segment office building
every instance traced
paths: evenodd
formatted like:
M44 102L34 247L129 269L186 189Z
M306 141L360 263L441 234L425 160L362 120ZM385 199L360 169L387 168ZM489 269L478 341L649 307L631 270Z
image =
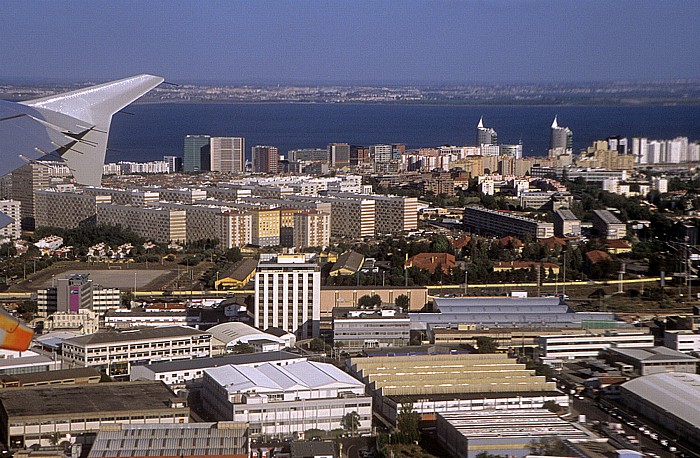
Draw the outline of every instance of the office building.
M327 149L328 157L330 162L330 166L338 168L345 167L350 165L350 145L346 143L330 143Z
M4 238L15 239L21 238L21 203L16 200L0 200L0 215L3 214L12 219L13 221L2 227L0 227L0 239Z
M320 316L320 268L317 264L307 261L304 255L280 255L274 260L260 262L255 276L255 311L254 326L263 329L271 327L276 327L295 334L301 339L319 336Z
M184 172L197 172L210 170L210 136L206 135L186 135L184 142L183 169Z
M72 338L64 340L61 347L64 361L70 364L74 364L85 367L96 367L102 369L110 376L129 376L132 364L137 363L147 363L155 361L166 361L211 356L211 336L195 329L182 326L158 327L120 332L106 332Z
M664 333L664 346L674 350L688 354L700 354L700 332L696 330L666 330Z
M507 212L492 210L477 206L466 206L464 212L463 224L471 231L478 234L486 234L498 236L510 236L524 237L528 235L538 239L547 238L554 236L554 223L542 222L529 218L518 216Z
M279 170L278 168L279 164L279 155L278 148L274 146L265 146L259 145L252 148L252 171L256 173L277 174Z
M550 150L559 154L571 153L573 149L573 132L567 127L562 127L558 125L557 115L554 120L551 126L550 139Z
M625 349L634 348L654 348L654 335L637 331L622 332L608 331L602 333L593 333L574 335L551 335L541 336L538 340L538 353L541 359L557 359L566 360L586 358L597 358L602 350L609 348Z
M547 382L544 376L536 376L534 370L530 370L505 354L436 354L428 355L359 357L347 361L350 372L368 385L376 411L394 425L403 405L411 403L414 411L427 418L441 412L462 412L489 409L540 409L546 401L553 401L563 406L568 406L568 397L556 390L556 382Z
M615 240L624 238L627 234L626 224L622 222L608 210L593 210L592 215L593 228L603 237L609 240Z
M553 215L554 235L560 237L579 237L581 234L581 222L573 213L573 212L567 209L555 210Z
M189 409L186 405L186 400L175 398L173 393L162 382L140 382L45 386L13 389L0 391L0 431L2 442L11 449L25 448L33 445L50 446L57 440L89 442L84 436L97 433L104 425L125 424L176 424L189 422Z
M97 224L120 225L130 229L139 236L161 243L176 242L187 242L186 212L182 210L176 210L168 208L157 208L137 207L125 205L97 204Z
M202 457L229 458L249 458L247 425L233 422L215 423L153 424L137 424L133 425L121 423L103 427L98 433L90 449L89 458L154 457L198 458Z
M338 310L333 319L333 337L334 345L343 351L359 351L366 348L397 347L408 345L410 338L410 320L407 314L390 309L375 310Z
M49 167L39 162L35 162L25 165L17 169L12 172L11 187L11 200L20 201L21 228L27 230L34 230L35 226L35 201L34 192L48 187L50 178L49 171Z
M308 148L306 149L302 149L292 150L288 151L287 159L291 162L305 161L308 162L329 162L329 154L328 149L312 148L314 149Z
M110 195L97 195L79 190L61 191L54 189L36 190L35 197L36 218L35 219L36 227L76 228L84 224L94 224L96 220L97 204L109 204L113 201Z
M38 316L43 317L49 316L56 312L67 312L76 313L82 310L92 310L100 315L111 309L119 308L121 304L121 291L117 288L104 288L98 285L94 285L87 274L73 274L66 278L59 278L54 281L55 286L38 290L37 297Z
M356 166L366 164L370 164L371 160L370 148L366 146L354 145L350 145L350 166Z
M496 131L492 128L484 127L483 121L483 117L482 115L476 128L476 146L487 145L498 145L497 135Z
M618 348L613 347L603 350L602 355L607 362L612 365L631 365L635 373L641 376L671 372L696 374L700 360L687 354L664 347L636 348Z
M167 164L168 169L168 173L176 173L182 171L183 162L182 157L178 156L167 156L167 155L163 157L163 161Z
M530 446L533 442L554 437L560 440L569 439L584 439L589 437L585 431L562 419L556 414L544 409L534 409L523 411L518 409L488 410L481 411L438 413L436 419L436 434L439 442L454 458L474 458L484 453L512 458L522 458L533 455Z
M315 247L320 247L324 248L328 246L330 242L331 227L330 220L330 214L316 211L296 211L293 216L293 246L300 248Z
M205 370L202 385L203 408L217 419L248 423L251 436L269 435L276 436L288 436L311 429L318 429L326 431L343 428L342 420L345 415L355 412L360 417L357 432L369 432L371 428L372 410L372 399L365 395L365 385L333 365L307 361L278 366L269 362L256 367L235 365L223 366Z
M306 357L284 351L276 351L274 352L261 352L237 355L229 355L210 358L199 358L166 362L155 362L148 364L132 366L130 377L131 381L144 380L160 381L174 389L184 389L188 383L201 380L205 370L228 365L256 367L268 363L279 365L285 365L305 361Z
M245 139L241 137L210 137L210 170L214 171L232 173L239 173L245 171Z

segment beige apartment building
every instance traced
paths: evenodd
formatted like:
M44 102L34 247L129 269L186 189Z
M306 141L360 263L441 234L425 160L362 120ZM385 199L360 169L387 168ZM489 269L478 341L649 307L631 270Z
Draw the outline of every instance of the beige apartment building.
M23 229L33 230L35 226L35 208L34 191L46 188L49 186L50 171L48 166L38 163L32 163L21 167L12 172L11 185L11 193L12 199L20 202L21 225Z
M330 214L314 211L304 211L302 212L296 212L293 217L294 221L293 245L298 248L313 247L317 246L324 247L329 246L330 236Z
M119 205L143 206L156 204L160 201L160 196L159 192L149 191L144 191L132 189L92 188L91 187L82 189L85 194L99 196L110 196L112 204Z
M417 198L413 197L387 196L379 196L372 195L362 197L369 198L375 201L375 216L376 224L375 231L376 235L380 235L399 234L404 232L416 230L418 221L418 203Z
M241 137L210 137L210 170L215 171L233 173L245 171L245 139Z
M35 199L36 227L76 228L81 224L95 221L98 204L111 204L111 196L105 195L94 195L85 193L80 190L68 191L63 192L55 189L36 190Z
M13 222L4 227L0 228L0 238L20 239L21 235L21 203L16 200L0 200L0 211L14 220Z
M376 205L374 200L368 199L347 199L334 197L332 198L322 198L331 204L331 235L341 237L361 238L366 237L373 237L375 234L375 211Z
M138 207L126 205L97 204L97 224L103 224L120 225L129 228L138 235L157 242L166 243L170 241L186 242L187 236L186 211L167 208L160 208Z
M225 211L216 215L215 223L217 227L218 237L221 247L228 249L235 247L240 247L252 243L252 215L246 212L232 211Z
M280 209L255 209L250 211L252 218L252 244L259 246L276 246L280 245Z
M206 190L198 188L186 188L172 189L156 187L151 187L147 188L142 188L142 191L158 192L160 201L183 203L184 204L192 204L207 199L207 194Z

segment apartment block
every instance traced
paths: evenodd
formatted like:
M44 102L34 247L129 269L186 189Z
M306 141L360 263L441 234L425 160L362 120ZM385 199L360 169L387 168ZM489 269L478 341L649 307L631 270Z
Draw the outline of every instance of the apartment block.
M331 226L330 221L330 214L314 211L303 211L294 213L294 225L293 246L300 248L320 246L325 247L329 245L330 241Z
M602 236L610 240L622 239L627 235L626 228L626 224L622 222L608 210L593 210L592 215L593 228Z
M141 191L155 192L159 194L159 201L174 202L188 204L193 204L206 199L207 197L207 193L205 189L195 188L179 188L175 189L155 187L151 187L147 188L142 188Z
M466 228L476 233L488 234L498 236L503 236L512 235L522 237L529 235L536 238L548 238L554 236L554 227L553 223L542 222L529 218L514 215L510 213L492 210L477 206L469 206L465 208L463 222Z
M252 244L259 246L276 246L280 245L280 209L256 209L250 211L252 218Z
M246 212L230 211L226 211L216 214L215 223L217 227L218 239L221 247L228 249L235 247L240 247L252 243L252 215Z
M276 259L266 262L260 261L255 277L255 311L254 326L261 329L276 327L295 334L300 338L309 338L318 336L320 331L320 268L316 263L307 262L304 255L279 255Z
M97 215L97 224L119 225L127 227L140 236L157 242L166 243L172 241L187 242L186 214L185 210L176 210L169 208L157 208L137 207L126 205L98 204Z
M0 213L3 213L13 220L4 227L0 227L0 238L20 239L21 235L21 203L16 200L0 200Z
M160 199L159 192L151 191L143 191L135 189L89 188L83 188L83 193L95 196L111 196L111 204L119 205L142 206L153 205L158 203Z
M21 228L32 231L35 227L35 203L34 192L40 189L44 189L49 186L50 172L49 167L40 163L32 163L23 166L13 171L11 181L11 196L13 200L20 202Z
M96 223L97 204L111 204L111 195L97 195L85 193L80 190L67 191L63 192L55 189L46 189L35 191L36 227L76 228L83 224Z
M69 364L74 364L85 367L96 367L103 370L110 376L128 376L134 363L148 363L156 361L168 361L211 356L211 335L205 333L192 328L181 326L158 327L120 332L112 332L98 333L64 340L62 346L63 359Z

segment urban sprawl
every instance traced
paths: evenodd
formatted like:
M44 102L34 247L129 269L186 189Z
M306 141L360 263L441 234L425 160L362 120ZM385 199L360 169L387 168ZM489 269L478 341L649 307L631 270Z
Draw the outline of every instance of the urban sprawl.
M0 442L13 456L100 457L133 456L322 457L452 456L459 458L487 458L544 455L587 457L700 456L700 306L698 285L700 206L700 143L687 138L661 139L608 137L580 151L573 150L573 130L554 117L547 156L523 157L521 144L501 144L485 118L475 122L474 145L409 148L401 144L354 145L342 143L281 153L274 145L246 145L245 137L186 136L182 156L165 156L162 161L106 163L101 187L78 186L64 162L32 161L0 180L0 211L16 221L1 229L0 263L3 305L36 330L32 346L26 353L0 350Z

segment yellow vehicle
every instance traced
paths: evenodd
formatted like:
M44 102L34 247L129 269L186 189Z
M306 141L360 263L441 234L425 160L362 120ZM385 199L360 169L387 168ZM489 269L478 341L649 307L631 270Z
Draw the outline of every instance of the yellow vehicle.
M0 307L0 348L19 351L25 351L29 346L33 337L33 330L20 322L19 320L13 317Z

